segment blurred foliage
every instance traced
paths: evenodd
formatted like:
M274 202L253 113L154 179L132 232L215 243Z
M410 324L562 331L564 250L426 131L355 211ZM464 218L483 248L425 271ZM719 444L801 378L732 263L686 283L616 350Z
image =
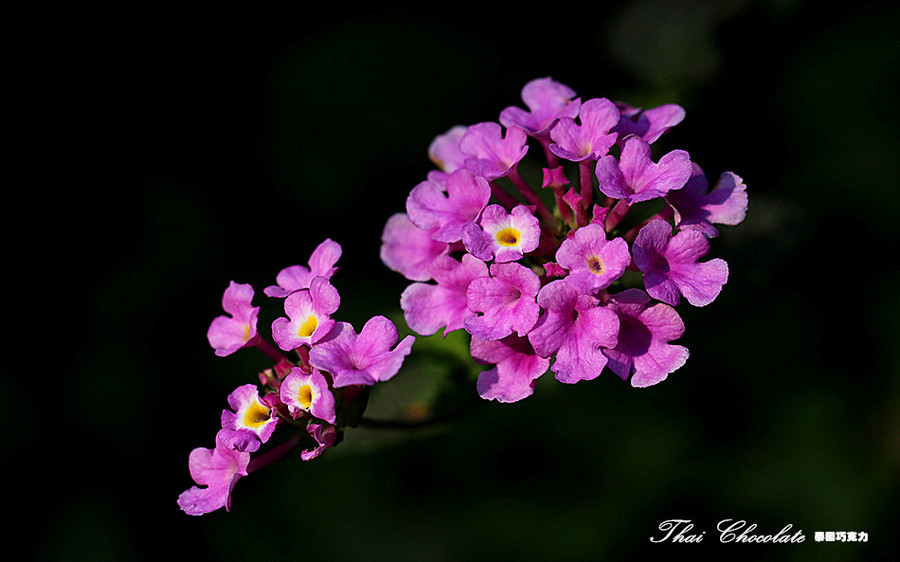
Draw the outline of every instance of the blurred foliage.
M42 497L16 504L38 560L153 560L176 552L199 559L313 558L327 560L615 560L660 555L648 539L667 518L689 518L708 533L702 545L679 545L685 553L771 560L891 560L900 476L900 357L897 352L897 176L897 9L884 2L857 2L835 11L802 1L680 2L634 0L580 10L559 8L557 21L526 8L497 17L448 7L440 14L330 8L331 13L190 14L159 9L102 30L87 26L34 63L33 75L58 68L52 82L72 85L58 111L76 116L79 127L62 127L87 154L65 172L67 187L39 222L57 228L58 276L43 267L36 292L53 308L39 319L65 329L40 389L25 389L22 375L5 377L2 400L15 425L4 467ZM414 355L394 382L372 391L369 415L379 419L433 415L472 402L476 406L449 422L410 430L364 427L348 430L346 442L311 463L289 458L237 483L232 510L192 519L179 511L174 499L191 484L186 461L191 448L211 446L228 393L268 365L252 351L224 359L213 356L204 336L229 280L252 283L260 296L280 268L303 262L322 239L332 237L345 248L334 283L343 297L338 317L360 327L371 314L387 314L403 327L397 301L406 282L378 261L380 228L429 169L428 142L452 126L496 119L529 79L551 75L587 97L604 96L645 106L673 101L687 107L687 119L664 140L667 147L688 149L711 175L730 169L745 178L751 198L748 219L713 241L713 252L729 261L732 277L719 299L707 308L682 310L691 360L661 385L636 391L612 375L567 387L544 375L533 397L513 405L473 400L476 366L465 361L467 343L461 334L418 339ZM807 535L804 545L715 548L715 523L724 518L745 519L772 533L789 523ZM868 531L868 544L813 544L814 530ZM278 312L270 309L259 321L264 330ZM79 136L96 134L97 146Z

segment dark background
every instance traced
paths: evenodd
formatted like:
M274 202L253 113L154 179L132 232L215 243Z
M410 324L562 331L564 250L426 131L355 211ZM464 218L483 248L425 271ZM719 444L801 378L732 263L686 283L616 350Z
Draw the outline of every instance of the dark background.
M543 6L500 15L454 4L430 13L344 9L201 12L162 8L97 13L81 10L18 23L32 32L13 54L20 104L11 108L26 123L15 154L26 154L27 178L8 187L36 204L25 228L14 226L21 206L7 203L8 257L22 263L7 292L12 312L3 400L11 424L3 457L15 539L43 560L154 560L177 552L201 559L444 560L612 560L674 552L783 560L888 560L895 541L900 470L900 358L896 350L898 247L898 10L883 2L854 2L833 10L811 1L673 2L639 0L591 7ZM532 398L509 406L485 401L453 424L416 432L349 430L346 443L307 464L294 457L239 481L232 510L189 518L174 501L191 484L186 458L195 446L211 447L228 394L267 365L252 349L224 359L214 356L204 337L230 279L255 285L263 334L280 311L261 296L279 269L304 261L326 236L341 242L344 251L334 283L343 296L339 317L359 327L371 314L397 315L399 294L408 283L378 261L381 227L430 168L426 146L453 125L495 120L528 80L546 75L567 83L584 99L604 97L646 107L675 101L687 109L687 119L660 143L685 150L712 175L733 170L747 183L751 207L744 225L724 228L712 251L730 262L731 277L718 301L700 310L680 306L691 356L686 366L655 387L635 390L611 374L567 387L545 375ZM807 536L804 544L717 548L716 522L744 518L769 535L790 524ZM393 401L423 395L443 367L420 362L417 373L403 372L372 399L373 414L392 414ZM659 523L670 518L691 519L706 536L700 545L652 545ZM866 531L868 544L815 544L816 530Z

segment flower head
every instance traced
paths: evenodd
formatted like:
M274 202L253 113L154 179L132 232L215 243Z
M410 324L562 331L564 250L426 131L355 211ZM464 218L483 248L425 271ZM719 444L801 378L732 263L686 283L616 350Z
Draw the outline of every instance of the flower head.
M567 284L578 291L589 294L594 294L598 291L606 288L620 277L628 266L631 260L627 242L622 237L607 241L605 230L600 224L591 223L576 230L573 235L562 242L556 254L556 258L558 265L568 270L569 274L565 279Z
M290 413L296 418L301 412L307 412L315 417L333 424L335 423L335 401L334 396L328 386L328 382L320 372L314 369L310 374L299 368L293 368L289 375L283 381L280 388L280 399L287 406Z
M539 221L525 205L518 205L509 212L500 205L492 204L485 208L478 223L470 222L463 226L463 243L470 254L484 261L494 260L499 263L520 260L523 255L537 249L541 235Z
M631 376L631 384L635 387L644 387L653 385L665 379L668 375L684 365L689 355L687 348L669 342L680 338L684 331L684 325L677 313L671 306L661 303L652 304L647 294L638 289L628 289L612 296L605 304L619 316L620 326L617 345L612 349L604 349L603 353L609 358L608 367L625 381Z
M228 397L228 402L233 411L223 410L221 418L222 428L237 431L246 431L256 435L259 440L264 443L269 439L277 426L278 418L272 415L272 411L259 397L257 386L252 384L246 384L235 389Z
M248 284L240 284L232 281L224 293L222 301L223 310L230 316L219 316L214 319L209 328L207 334L208 341L218 356L227 356L244 347L250 345L257 334L257 324L259 308L251 305L254 294L252 286Z
M312 253L307 266L297 265L283 269L276 276L277 285L266 287L263 292L269 297L285 297L295 291L309 288L312 280L319 276L329 280L337 270L335 265L342 253L342 247L336 242L326 238Z
M599 181L599 190L609 197L626 200L628 205L664 196L671 190L681 189L691 176L691 163L688 153L683 150L674 150L662 156L657 164L651 160L651 148L649 143L636 136L630 136L625 139L619 159L611 155L604 156L597 161L596 174Z
M405 358L410 353L415 337L407 336L397 344L399 336L396 326L388 319L382 316L375 316L366 323L358 335L350 324L345 322L336 322L332 330L327 337L317 343L310 351L310 364L318 369L332 374L334 387L342 387L350 385L370 385L391 379L399 370Z
M257 450L260 444L259 440L242 432L221 429L216 436L216 445L214 449L196 448L189 454L189 468L191 476L195 483L203 487L194 486L179 495L178 504L184 512L190 515L202 515L224 507L230 511L230 496L235 484L241 477L246 476L251 453Z
M272 336L283 351L290 351L304 345L311 345L327 335L334 323L330 315L336 312L340 304L340 296L332 284L324 277L315 277L308 289L293 292L285 299L284 308L288 318L282 317L275 320L272 325Z
M698 231L682 230L673 236L671 225L665 221L657 219L651 221L641 229L634 243L634 261L644 275L644 285L649 295L673 306L678 305L682 295L694 306L705 306L717 297L728 278L728 266L724 260L717 258L702 263L698 260L709 252L710 246L706 237Z

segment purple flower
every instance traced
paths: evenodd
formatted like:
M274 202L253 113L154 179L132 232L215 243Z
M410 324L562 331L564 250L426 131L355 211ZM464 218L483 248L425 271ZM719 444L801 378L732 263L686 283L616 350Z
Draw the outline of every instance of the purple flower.
M493 341L481 340L473 336L470 346L472 356L477 362L495 367L484 371L479 374L476 385L477 391L482 398L506 403L518 401L533 394L536 380L547 371L550 360L536 355L527 338L512 335L500 340Z
M684 331L684 325L677 312L670 306L659 302L649 307L650 299L646 293L638 289L628 289L611 297L605 304L619 316L620 322L618 343L614 349L607 349L602 352L609 358L608 367L625 381L632 375L631 384L635 387L646 387L664 380L668 375L684 365L689 354L685 347L668 343L681 337Z
M569 87L548 77L529 81L522 90L521 96L529 111L513 106L508 107L501 112L499 118L500 123L506 127L520 127L530 135L537 137L545 136L558 118L565 117L574 119L578 114L581 103L579 99L575 99L576 93Z
M598 98L586 101L582 106L578 116L580 124L576 123L574 119L569 117L562 117L549 133L554 143L549 145L549 150L554 154L562 158L573 161L580 161L588 159L596 160L608 153L610 148L615 144L617 137L616 132L610 132L619 121L620 115L617 106L606 98Z
M481 277L473 280L467 290L467 299L470 310L483 315L467 318L464 323L464 327L471 335L484 340L499 340L515 332L520 336L526 335L538 319L541 310L534 300L540 288L540 278L530 269L517 263L492 264L490 268L491 277Z
M307 373L296 366L282 382L279 393L281 401L287 406L290 413L296 418L303 412L307 412L315 417L333 424L335 423L335 398L328 386L328 382L319 371L314 369L311 373Z
M217 356L227 356L242 348L252 344L253 340L257 335L257 324L259 308L251 305L254 294L252 286L248 284L241 284L231 281L223 296L222 303L223 308L230 316L219 316L213 320L208 330L207 337L210 344L215 350Z
M470 283L476 278L488 276L488 268L486 264L470 254L464 254L460 261L446 255L435 259L428 272L435 280L437 284L425 283L414 283L407 287L401 295L400 303L407 325L415 332L424 336L432 335L443 327L445 337L450 332L463 328L465 319L475 315L468 308L466 292Z
M184 512L190 515L202 515L224 507L230 511L230 497L233 487L240 478L249 474L247 469L250 459L250 453L256 451L260 445L259 440L245 433L223 429L217 433L215 450L199 447L193 450L189 456L189 468L191 476L195 483L204 488L194 486L179 495L178 504Z
M719 233L713 224L737 225L744 220L748 206L748 199L745 186L742 179L732 172L725 172L721 174L712 191L708 191L708 180L698 165L694 164L692 177L682 189L668 192L666 199L675 212L675 225L680 229L696 229L709 238L717 237Z
M576 230L573 236L564 240L557 251L556 258L558 264L569 271L569 275L564 279L569 286L583 293L592 294L608 287L622 275L630 263L631 259L627 242L620 237L607 242L605 230L600 224L590 223Z
M390 217L385 226L381 240L380 256L384 264L392 270L400 273L409 280L418 281L426 281L432 278L427 269L437 257L448 253L450 247L447 243L434 240L431 235L438 229L423 230L413 224L405 213L396 213Z
M596 170L600 191L609 197L625 200L629 205L664 196L668 191L682 188L690 177L692 168L688 153L683 150L674 150L662 156L657 164L652 161L650 144L636 136L631 136L625 139L619 161L611 154L598 159Z
M316 445L313 449L301 451L301 460L308 461L318 457L327 449L333 447L337 442L337 429L332 425L311 423L307 425L307 432L316 440Z
M670 305L677 306L682 295L694 306L704 306L712 302L719 294L728 277L728 267L726 262L719 258L700 263L699 259L708 253L710 248L709 241L702 233L691 230L682 230L673 237L671 224L655 218L642 228L634 242L634 260L644 277L644 285L649 295Z
M502 206L494 204L485 208L478 223L470 222L463 226L463 242L469 253L484 261L494 260L499 263L520 260L523 255L536 249L540 240L540 222L525 205L518 205L509 213Z
M596 378L608 363L602 349L615 347L618 340L619 320L616 314L604 306L595 298L575 290L562 280L555 280L543 287L537 297L537 302L546 312L527 336L538 356L549 357L555 353L556 358L551 368L558 380L567 384Z
M460 241L462 236L462 227L465 223L475 220L487 204L491 195L491 189L486 179L475 175L465 169L459 169L447 176L444 183L429 179L418 184L411 192L406 202L409 219L418 227L425 230L434 229L432 236L434 240L447 243Z
M312 280L309 289L292 292L285 300L284 309L289 318L279 317L272 323L272 335L279 347L285 351L290 351L304 345L312 345L329 333L335 321L330 317L340 306L340 297L337 291L325 277L317 277Z
M330 279L337 270L335 266L342 253L342 247L336 242L326 238L313 252L308 262L308 267L300 265L291 266L280 271L276 277L277 285L266 287L263 292L269 297L285 297L295 291L308 288L314 278L319 277Z
M470 157L465 160L465 167L477 176L491 180L505 176L516 167L518 163L525 155L528 149L526 142L527 136L524 130L518 127L508 127L504 138L500 124L492 122L484 122L469 127L460 141L459 149Z
M255 435L263 444L270 438L278 423L278 418L272 416L270 408L260 400L257 387L251 383L236 388L228 397L228 402L233 411L223 410L221 418L222 428L237 431L248 431Z
M619 104L621 118L614 130L618 133L620 139L632 135L636 135L642 138L646 143L653 143L668 130L681 122L685 116L685 111L681 106L674 104L667 104L652 109L644 110L624 104Z
M458 125L453 127L445 133L436 137L429 146L428 150L428 154L432 162L443 172L448 174L460 168L465 167L465 160L470 156L463 153L460 149L460 142L467 130L466 126Z
M350 385L370 385L389 380L399 371L405 358L410 352L415 339L411 334L398 343L399 336L396 326L388 319L382 316L375 316L367 322L358 336L350 324L343 322L337 322L329 335L310 350L309 359L311 365L318 369L332 374L334 387L342 387Z

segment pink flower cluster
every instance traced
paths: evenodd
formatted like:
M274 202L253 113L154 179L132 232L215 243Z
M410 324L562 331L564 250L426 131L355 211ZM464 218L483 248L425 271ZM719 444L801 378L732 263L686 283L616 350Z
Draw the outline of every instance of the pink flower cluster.
M307 265L292 266L281 271L276 277L276 284L265 288L264 293L271 298L283 299L284 315L272 323L272 336L277 347L258 334L257 323L259 308L253 305L254 291L250 285L231 282L223 297L223 308L227 314L214 319L208 330L208 340L218 356L227 356L243 348L254 347L265 353L275 365L258 374L259 384L244 384L228 395L229 410L223 411L214 449L196 448L189 454L189 471L196 485L179 495L178 504L188 514L201 515L224 507L229 510L231 491L238 480L258 468L281 458L299 445L302 460L315 459L325 450L338 444L347 425L353 425L365 406L368 386L391 379L400 369L414 342L414 336L407 336L400 341L397 327L383 315L371 318L358 334L349 323L331 319L340 306L340 296L330 281L342 252L340 244L326 239L312 254ZM292 431L292 436L281 444L262 450L279 427Z
M512 403L533 394L536 379L549 370L564 384L597 378L605 367L637 388L656 384L685 364L689 350L673 342L682 336L685 326L675 309L683 300L694 306L706 306L718 296L729 275L726 262L719 258L704 260L718 231L714 225L736 225L745 218L748 197L742 179L729 171L721 174L711 190L705 174L685 150L672 150L654 158L658 140L684 119L685 111L675 103L645 110L599 97L582 101L571 88L548 77L531 81L521 90L526 109L514 106L501 110L498 121L456 126L436 137L427 152L437 168L409 192L405 211L389 218L382 234L381 259L412 282L401 295L400 304L410 329L423 336L462 330L471 335L471 356L489 367L478 377L477 390L483 398ZM521 161L536 150L543 152L542 178L526 178L519 171Z

